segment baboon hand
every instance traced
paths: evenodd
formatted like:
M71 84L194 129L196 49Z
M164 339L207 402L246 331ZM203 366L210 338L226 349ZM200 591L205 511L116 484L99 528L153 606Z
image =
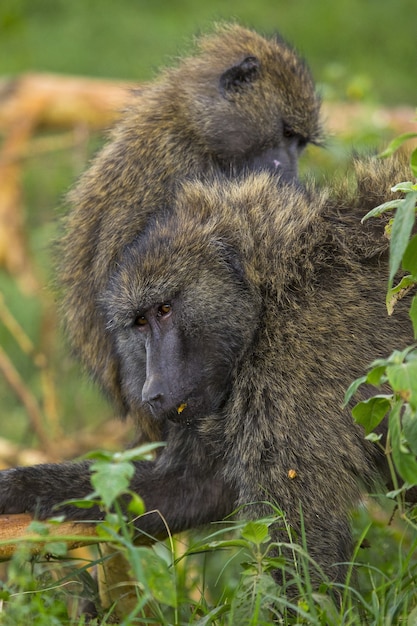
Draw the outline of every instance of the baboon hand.
M27 488L28 484L25 467L6 470L0 472L0 514L12 514L28 512L34 513L36 502L36 495L33 489Z
M98 516L97 506L87 510L79 509L69 504L60 505L65 501L75 499L82 499L92 492L88 463L69 463L65 464L48 464L29 467L21 467L0 471L0 514L8 514L29 513L42 520L50 517L63 515L66 519L93 519L90 515Z

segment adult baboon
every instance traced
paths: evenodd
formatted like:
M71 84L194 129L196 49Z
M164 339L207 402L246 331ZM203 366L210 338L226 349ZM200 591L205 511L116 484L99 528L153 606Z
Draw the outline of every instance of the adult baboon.
M252 174L235 182L222 178L185 182L168 212L155 215L135 239L125 248L96 307L96 317L102 315L114 346L114 355L120 374L120 391L129 409L144 408L162 427L167 444L154 462L138 462L131 487L143 497L148 510L159 510L173 533L221 518L243 503L256 502L244 514L255 515L270 513L264 502L268 498L282 507L293 527L299 530L301 506L310 552L331 578L340 579L344 569L334 565L349 559L349 511L359 499L363 483L369 486L383 472L383 455L365 437L341 402L348 384L374 359L412 341L411 324L403 301L389 318L385 309L387 242L383 232L383 220L360 224L360 219L373 204L390 198L390 185L407 175L400 161L369 161L358 163L356 189L305 191L290 186L277 187L270 173ZM59 501L85 496L91 489L87 462L17 468L0 473L0 512L32 511L42 518L52 514ZM155 513L136 520L138 528L158 537L166 532L160 516ZM100 516L99 510L80 510L67 505L60 509L70 519Z
M121 411L126 411L126 400L120 395L119 372L113 354L112 337L105 332L105 322L97 313L97 299L105 288L121 251L145 226L151 215L170 206L175 185L188 177L221 173L231 177L248 170L272 169L283 180L291 180L297 177L297 160L305 144L320 142L319 102L309 70L300 57L278 37L268 39L237 25L219 26L213 35L201 38L195 55L181 61L177 67L166 70L155 82L140 90L104 148L70 195L71 210L59 251L61 280L64 292L63 310L71 345L83 362Z

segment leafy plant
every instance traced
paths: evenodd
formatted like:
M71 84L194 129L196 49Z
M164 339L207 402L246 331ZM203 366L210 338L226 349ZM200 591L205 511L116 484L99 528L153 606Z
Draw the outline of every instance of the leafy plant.
M402 351L394 351L387 359L379 359L373 362L367 374L353 382L347 391L345 398L346 405L361 385L366 384L381 388L389 387L392 393L375 395L368 400L358 403L352 410L354 419L364 427L367 438L381 443L382 437L374 432L383 419L388 415L388 435L383 448L391 468L391 473L395 489L388 495L395 498L417 484L417 346L411 346ZM417 284L417 235L412 235L417 209L417 185L415 181L398 182L391 190L395 192L402 192L403 196L395 200L382 204L368 213L363 220L378 216L387 211L395 210L395 215L390 224L390 244L389 273L386 302L388 313L393 314L395 304ZM417 133L407 133L394 139L380 156L383 158L391 155L408 140L417 137ZM417 340L417 295L413 296L410 308L410 316L414 331L414 336ZM417 178L417 147L410 155L410 166L412 175ZM403 275L397 284L393 283L400 268ZM397 474L404 481L401 486L398 481Z

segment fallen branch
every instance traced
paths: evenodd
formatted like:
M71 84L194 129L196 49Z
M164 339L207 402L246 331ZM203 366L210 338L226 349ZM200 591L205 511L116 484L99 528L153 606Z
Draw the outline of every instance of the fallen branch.
M35 133L41 128L72 129L74 140L90 130L100 130L111 125L117 117L118 113L128 102L129 91L134 85L124 82L34 73L13 78L0 80L0 135L4 136L0 151L0 265L17 278L24 293L34 293L39 288L28 249L22 197L22 161L30 151L30 143Z
M28 514L16 514L14 515L0 515L0 560L7 560L11 559L19 544L24 541L27 544L31 544L31 554L37 554L44 550L48 543L62 541L66 543L69 550L94 543L98 543L103 540L96 535L96 527L94 524L81 522L44 522L48 534L40 534L31 529L30 525L33 521L33 517Z
M32 129L42 126L50 128L73 128L82 123L92 129L102 129L112 124L121 109L125 106L129 98L129 90L138 86L128 82L51 74L27 73L12 79L3 79L0 83L0 129L8 134L10 128L16 126L29 119Z
M47 534L39 534L29 527L34 520L30 514L15 514L13 515L0 515L0 561L10 560L20 544L30 545L30 554L35 555L48 550L48 543L65 542L69 550L101 542L103 544L100 551L104 559L97 564L97 573L100 603L106 609L112 608L113 614L122 617L128 615L136 606L138 599L138 588L137 583L129 573L129 564L124 555L120 552L109 542L103 542L103 538L96 535L96 526L90 523L78 522L44 522L42 527L47 529Z
M48 450L50 442L42 423L42 414L36 398L29 389L24 382L18 371L5 351L0 347L0 370L9 386L13 390L20 401L25 408L31 425L38 438L43 450Z

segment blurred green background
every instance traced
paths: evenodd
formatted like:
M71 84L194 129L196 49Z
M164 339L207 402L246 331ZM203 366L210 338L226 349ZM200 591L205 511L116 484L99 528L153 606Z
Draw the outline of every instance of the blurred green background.
M325 101L359 102L377 105L417 105L417 0L229 0L198 1L194 0L93 0L0 0L0 79L31 71L60 73L141 81L152 79L158 69L186 52L192 36L209 29L214 20L235 19L266 34L278 31L308 60ZM38 403L42 416L55 414L59 423L51 440L59 441L58 432L77 434L96 428L112 415L112 410L80 372L63 341L49 284L53 274L49 244L55 236L62 197L102 140L102 135L90 135L85 155L69 150L47 151L25 160L23 168L23 200L27 244L40 289L27 292L4 269L0 269L0 288L6 308L21 325L34 343L35 351L43 353L53 375L52 386L46 385L33 356L25 353L17 344L15 335L0 320L0 345L19 374L27 390ZM38 441L21 400L0 373L0 436L13 439L24 445L36 445ZM304 172L311 166L315 171L344 164L345 155L353 149L378 145L386 138L366 126L353 129L348 138L334 139L322 154L304 162ZM47 432L53 421L46 419Z
M354 79L377 100L393 104L408 102L415 105L417 93L417 8L415 0L293 0L212 0L208 1L188 0L7 0L0 0L0 74L16 73L28 70L41 70L97 76L143 80L153 77L156 68L182 52L191 35L206 29L214 20L234 18L247 25L268 33L278 30L308 59L317 81L335 89L338 97L345 95L344 90Z

